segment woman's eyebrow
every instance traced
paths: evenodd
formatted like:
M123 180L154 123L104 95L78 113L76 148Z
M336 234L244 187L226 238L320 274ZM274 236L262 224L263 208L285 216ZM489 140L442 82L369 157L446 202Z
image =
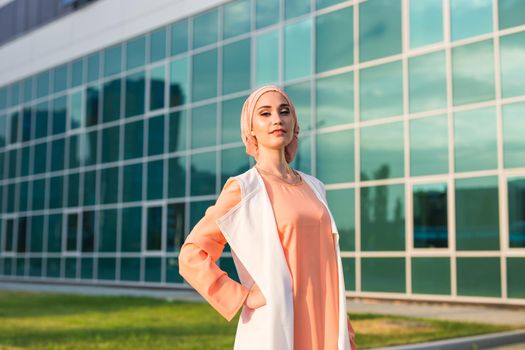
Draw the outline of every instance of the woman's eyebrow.
M262 106L257 109L267 108L271 108L271 106ZM289 106L288 104L284 103L278 106L280 107L285 106Z

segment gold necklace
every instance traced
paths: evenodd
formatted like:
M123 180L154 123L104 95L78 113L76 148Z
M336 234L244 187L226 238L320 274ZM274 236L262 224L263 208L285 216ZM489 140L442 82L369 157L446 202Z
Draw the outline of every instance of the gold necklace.
M292 185L300 183L302 180L302 178L287 164L286 165L287 173L290 174L290 170L294 176L297 180L293 182L289 182L282 177L282 176L274 174L261 168L256 164L255 167L262 172L271 176L274 176L278 178L284 182L288 184L292 184Z

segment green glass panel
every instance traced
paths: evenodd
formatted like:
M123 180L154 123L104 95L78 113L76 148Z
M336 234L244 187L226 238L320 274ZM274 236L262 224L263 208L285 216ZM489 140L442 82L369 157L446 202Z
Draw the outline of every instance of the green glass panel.
M123 201L127 202L132 201L138 201L142 200L142 163L138 163L136 164L128 165L123 168Z
M497 168L497 137L496 114L495 107L486 107L480 109L457 112L454 113L454 133L455 155L455 168L457 172L466 171L473 171Z
M412 292L416 294L426 294L451 295L451 278L450 257L412 257L411 264Z
M79 202L79 174L77 173L73 173L68 175L68 182L66 194L68 199L67 198L68 207L74 207L78 206Z
M36 112L36 106L32 106L31 108L29 107L23 109L22 112L22 123L21 127L22 139L21 141L23 142L31 140L33 138L34 121L33 116Z
M168 198L185 197L186 179L186 157L177 157L175 158L170 158L168 161Z
M147 163L147 200L163 199L163 183L164 159L159 160L151 161Z
M209 98L217 97L217 49L213 49L193 56L192 91L192 101L197 101Z
M318 134L317 137L317 172L316 176L322 181L327 184L345 182L354 182L354 129L340 131Z
M144 70L136 73L126 76L125 81L125 117L130 117L138 115L143 114L145 109L145 75Z
M401 53L401 0L369 0L359 5L359 56L361 62L376 59Z
M222 90L222 94L224 95L240 91L246 90L250 88L250 52L251 46L250 39L247 39L239 41L223 46L223 67Z
M186 110L180 110L182 111L171 112L169 118L169 152L181 151L187 149L188 122L188 119Z
M413 228L414 236L413 238L414 248L444 248L448 247L447 205L447 183L433 183L431 184L419 184L413 186Z
M99 226L98 230L99 234L98 245L98 252L116 252L117 246L116 244L117 240L117 217L118 213L117 209L109 209L107 210L101 210L99 213L99 220L98 224Z
M89 132L80 134L80 147L79 152L83 165L93 165L97 163L97 130Z
M121 78L118 78L110 81L106 81L103 85L103 107L102 105L103 122L108 122L120 119L121 109L122 82Z
M32 77L34 76L26 78L23 82L23 91L22 89L23 97L23 102L27 102L34 98L33 95L33 86L36 85L34 77Z
M29 261L29 276L36 277L40 277L42 273L42 258L30 258Z
M99 84L95 84L97 85L92 85L87 87L85 97L86 101L85 102L85 119L84 126L89 127L97 124L99 120L99 98L101 89Z
M525 177L509 177L507 185L508 189L508 193L509 227L509 246L512 248L525 248Z
M154 68L149 71L150 85L149 89L150 91L150 102L149 109L154 110L164 108L165 102L165 85L166 81L165 72L165 66L160 66L155 68Z
M203 217L208 207L215 204L215 201L211 200L206 201L191 202L190 205L190 230L194 227L197 222Z
M49 185L50 189L49 194L49 208L52 209L63 208L63 176L56 176L49 179Z
M104 50L104 75L105 77L122 72L122 44L117 44Z
M525 61L525 31L500 37L500 47L501 75L502 97L511 97L525 95L525 88L523 82L525 79L525 71L521 63Z
M141 259L139 258L126 258L124 257L120 259L120 281L140 281Z
M184 242L185 238L185 203L172 203L167 205L167 236L166 243L167 245L166 249L168 252L179 251Z
M498 180L494 175L489 177L482 177L456 180L455 208L456 224L456 246L457 250L499 250L499 221Z
M405 217L404 208L405 204L404 189L404 185L382 185L384 186L362 187L361 192L361 249L364 251L403 251L405 248Z
M119 159L119 144L120 136L119 134L120 128L118 125L111 127L102 129L102 162L104 163L118 161Z
M217 42L219 32L218 27L218 10L219 9L215 8L206 12L193 17L193 45L192 45L194 49Z
M287 81L304 77L311 75L312 71L311 52L312 45L311 34L312 19L308 17L308 19L286 25L284 29L284 80Z
M221 188L228 178L234 176L241 174L250 169L249 155L246 154L244 145L241 147L226 149L221 152Z
M354 122L354 76L353 72L345 73L318 79L316 83L316 124L317 128L327 127L341 124L345 124Z
M334 218L339 234L339 245L341 251L355 251L355 234L356 230L355 223L355 189L341 189L339 190L328 190L326 193L329 208Z
M405 293L405 258L391 258L381 257L379 258L362 258L361 267L362 270L361 275L362 290L368 292L386 292Z
M457 40L492 32L492 0L478 0L474 1L450 0L450 12L451 40Z
M361 128L361 150L360 154L361 162L361 172L360 176L362 181L383 179L400 177L404 177L404 165L403 122L396 122L387 124L372 126Z
M84 257L80 258L81 263L80 274L80 278L83 279L93 279L94 276L93 269L94 258L93 258Z
M30 252L34 253L43 251L44 223L44 215L36 215L31 217L31 231L30 248Z
M443 0L410 0L409 6L410 26L410 47L415 48L444 41L443 40Z
M166 283L183 283L184 281L182 277L179 273L179 269L178 258L176 257L166 257L165 262Z
M98 259L98 263L97 278L100 280L107 280L114 281L116 278L116 258L104 257L99 257Z
M439 51L428 54L409 58L408 68L409 70L409 93L410 111L411 113L424 111L441 108L445 108L447 105L445 51Z
M453 99L454 105L478 102L495 99L495 94L494 77L493 44L492 39L452 48L452 81Z
M184 19L175 23L171 25L170 31L171 35L171 55L175 55L183 53L188 50L188 20Z
M346 0L316 0L316 9L320 9L328 7L345 1Z
M123 252L141 252L141 238L142 216L142 207L126 207L128 208L123 208L121 213L122 217L121 250Z
M162 212L162 207L148 207L147 210L146 224L147 222L146 230L146 250L150 251L152 250L156 251L161 249L162 237L162 223L163 219Z
M87 81L85 82L90 82L98 79L100 75L100 52L96 52L87 56Z
M311 1L309 0L286 0L285 3L285 18L287 19L303 15L309 12L310 10Z
M188 72L188 57L184 57L179 59L173 60L170 64L170 78L169 95L170 107L183 105L188 102L189 97Z
M251 0L236 0L224 5L223 12L223 39L225 39L249 32L251 25Z
M145 41L145 36L139 36L141 37L134 38L126 42L126 69L132 69L141 66L145 65L145 48L146 50Z
M280 0L255 0L256 12L256 28L259 29L271 25L278 23L280 16Z
M427 118L416 119L410 120L410 174L413 176L421 176L435 174L442 174L448 172L448 122L446 114Z
M71 63L71 87L74 87L80 85L84 83L84 62L83 58L81 58L76 60Z
M316 72L321 72L341 67L348 66L353 64L353 7L347 7L340 10L321 15L316 18Z
M497 297L501 296L500 257L457 257L457 294L463 296Z
M47 147L47 146L46 142L35 145L34 150L34 162L33 173L35 174L44 173L46 170Z
M164 153L164 129L165 131L164 122L164 115L159 115L147 119L148 127L148 155L152 156Z
M300 132L304 132L312 128L311 116L312 110L310 106L311 104L311 85L310 80L306 82L290 85L285 86L285 91L289 96L295 108L300 129Z
M52 131L50 132L54 135L66 132L66 126L67 104L67 96L60 96L62 97L55 98L52 102Z
M279 46L280 38L278 30L272 30L274 31L264 32L256 37L255 48L256 53L255 54L255 84L257 87L263 85L277 82L279 75Z
M225 271L230 278L235 281L240 282L235 265L232 258L228 257L221 257L218 262L219 263L219 267L224 271Z
M149 51L149 62L155 62L162 59L166 58L166 27L163 27L155 31L150 34Z
M83 119L82 98L82 91L77 92L72 94L70 101L70 129L75 129L80 127Z
M507 257L507 294L509 298L525 298L525 280L523 277L523 271L525 271L525 258L521 257Z
M64 64L57 67L53 70L53 92L59 92L64 90L68 88L68 68L67 64Z
M49 71L44 71L36 76L36 97L39 98L45 96L49 94L49 88L50 82Z
M34 135L34 139L45 137L48 135L48 125L51 121L49 117L49 104L47 100L36 105L35 113L34 117L35 117L34 125L35 125Z
M222 126L221 131L221 142L222 144L234 142L239 142L241 139L239 122L240 116L244 102L248 96L242 96L234 99L226 100L222 102L222 113L221 122Z
M96 172L94 169L93 171L89 171L84 173L83 194L84 192L84 206L88 206L93 205L95 204L96 184Z
M525 24L525 4L523 1L515 0L498 0L499 20L499 25L500 29L503 29Z
M525 148L525 140L523 137L523 130L525 130L525 103L521 102L522 103L507 104L502 107L503 121L502 120L503 128L503 141L504 163L505 168L521 167L525 167L525 156L524 152Z
M348 258L344 257L340 260L342 260L343 274L344 276L345 290L355 291L356 289L356 279L355 258Z
M65 277L69 279L75 279L77 275L77 271L78 259L73 257L74 258L65 258Z
M197 148L209 146L215 146L217 142L216 141L216 109L217 107L215 103L195 108L192 110L191 123L191 148Z
M216 152L205 152L207 153L192 154L191 159L191 196L206 195L212 195L216 194L216 188L215 184L216 174Z
M48 258L47 261L47 272L46 277L57 278L61 277L60 276L60 269L61 271L60 264L60 258ZM17 262L24 262L25 259L19 259L21 258L17 259ZM19 274L17 270L17 275Z
M145 259L144 274L144 278L145 282L161 282L161 258L159 257L146 257Z
M78 239L78 222L79 218L77 213L71 213L66 216L67 221L65 229L66 240L65 245L66 243L66 251L77 251L79 246Z
M118 203L119 183L118 179L119 175L119 167L114 167L110 168L105 168L100 170L100 203L105 204Z

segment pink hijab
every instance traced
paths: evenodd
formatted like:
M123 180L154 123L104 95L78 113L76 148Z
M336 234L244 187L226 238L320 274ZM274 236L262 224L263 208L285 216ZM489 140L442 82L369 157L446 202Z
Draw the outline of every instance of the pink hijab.
M285 158L288 163L292 162L297 151L298 145L299 126L295 108L288 94L278 86L274 85L266 85L257 89L250 94L245 101L242 109L240 122L241 128L241 137L246 149L246 153L256 158L258 154L258 146L255 136L251 135L252 125L252 121L255 107L258 100L265 92L272 91L276 91L282 94L287 101L290 107L290 111L294 120L294 126L293 137L290 143L285 148Z

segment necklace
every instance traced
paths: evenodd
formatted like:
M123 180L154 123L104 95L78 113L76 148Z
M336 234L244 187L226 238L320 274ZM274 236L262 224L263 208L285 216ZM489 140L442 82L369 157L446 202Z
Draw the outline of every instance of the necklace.
M272 173L263 169L261 169L256 163L255 167L261 172L271 176L275 177L288 184L293 185L298 184L302 182L302 178L297 172L287 165L286 164L287 173L290 174L290 170L294 176L297 180L293 182L289 182L286 180L281 176Z

